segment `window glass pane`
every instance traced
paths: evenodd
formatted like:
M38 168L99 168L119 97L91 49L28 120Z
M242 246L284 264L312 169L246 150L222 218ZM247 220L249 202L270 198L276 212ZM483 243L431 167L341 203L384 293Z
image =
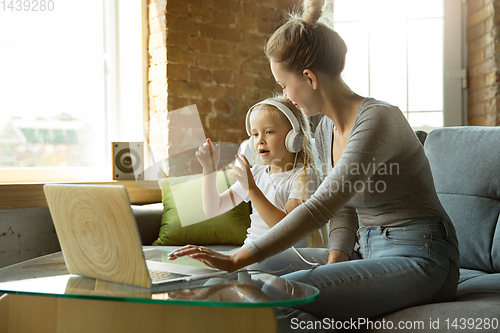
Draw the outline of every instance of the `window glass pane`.
M370 95L369 88L368 66L369 62L368 57L368 27L366 23L362 22L358 23L339 23L335 24L335 29L344 40L347 46L346 63L345 69L342 73L342 78L353 91L363 96L367 96Z
M346 67L343 74L344 81L356 92L365 96L370 96L397 105L410 122L412 126L426 130L443 126L444 98L443 63L444 49L444 0L369 0L365 1L334 0L335 13L334 18L335 28L346 41L348 48ZM368 59L369 66L365 66L365 59ZM365 41L367 46L363 48Z
M0 90L2 94L0 101L0 167L52 167L93 166L100 165L105 159L105 117L103 45L103 1L86 1L84 6L81 1L71 0L55 1L53 10L33 12L29 11L0 11L0 79Z
M369 20L373 21L376 20L378 21L383 20L401 20L406 19L407 9L407 0L370 0L369 5Z
M433 129L443 127L443 112L409 112L408 119L410 124L414 130L423 130L429 133Z
M407 45L406 36L406 21L381 21L379 22L372 22L370 29L370 92L372 96L380 100L386 101L397 106L404 112L407 108L407 81L406 58L406 49Z
M118 132L116 136L110 135L111 141L126 141L130 142L143 141L143 126L138 125L143 123L143 97L142 93L143 87L143 67L142 59L143 55L141 1L119 2L119 39L118 43L119 51L119 66L118 70L119 74L119 121Z
M423 19L408 21L408 48L409 102L409 107L410 111L437 111L443 109L443 19Z
M368 13L368 0L334 0L334 21L339 22L359 21L363 21L367 19Z
M419 18L425 18L444 17L444 9L443 0L408 0L408 19Z

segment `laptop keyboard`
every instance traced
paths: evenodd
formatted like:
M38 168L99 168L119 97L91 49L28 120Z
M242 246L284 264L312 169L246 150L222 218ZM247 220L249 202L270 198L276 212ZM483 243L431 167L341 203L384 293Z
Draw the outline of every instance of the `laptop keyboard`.
M176 273L171 272L157 271L153 270L149 270L150 277L153 282L155 282L169 280L177 278L186 277L190 275L186 274Z

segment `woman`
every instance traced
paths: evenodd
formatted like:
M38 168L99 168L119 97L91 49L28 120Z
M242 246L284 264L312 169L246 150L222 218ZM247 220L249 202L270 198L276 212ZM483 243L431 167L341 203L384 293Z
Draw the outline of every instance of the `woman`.
M300 318L329 318L337 320L368 318L412 306L453 299L457 287L459 261L458 246L453 225L438 199L433 183L430 167L422 147L400 110L396 107L374 99L361 97L350 90L340 77L345 63L346 45L337 33L326 25L318 22L322 13L323 1L305 1L303 18L293 16L269 38L265 49L274 77L288 99L306 115L325 114L316 131L316 140L326 178L312 197L288 215L266 234L228 256L203 248L188 246L181 248L176 256L189 255L212 266L229 271L235 270L276 255L303 237L330 221L330 234L327 264L308 271L293 272L284 277L313 285L320 289L318 300L289 311L288 316ZM359 252L353 251L357 235L359 239ZM361 226L358 231L358 218Z

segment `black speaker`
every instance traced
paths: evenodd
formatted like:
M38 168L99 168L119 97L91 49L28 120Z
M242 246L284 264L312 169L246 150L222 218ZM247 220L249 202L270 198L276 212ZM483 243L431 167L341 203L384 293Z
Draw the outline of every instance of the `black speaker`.
M144 180L143 144L142 142L112 142L113 164L113 180Z

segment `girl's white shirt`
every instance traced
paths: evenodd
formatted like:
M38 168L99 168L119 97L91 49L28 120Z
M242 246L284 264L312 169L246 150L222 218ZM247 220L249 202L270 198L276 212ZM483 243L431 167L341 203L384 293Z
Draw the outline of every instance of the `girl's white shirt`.
M267 174L268 165L260 166L256 165L251 168L251 171L257 186L269 201L276 207L286 213L285 207L286 203L289 199L305 200L302 196L302 187L306 186L306 194L305 199L308 199L315 191L319 185L319 180L315 171L308 167L305 183L298 181L304 167L297 167L287 172ZM245 244L258 238L271 229L264 221L252 204L251 224L247 231L247 236L245 240ZM231 186L231 190L237 193L246 203L250 200L238 181ZM293 246L298 247L306 247L307 244L306 237Z

